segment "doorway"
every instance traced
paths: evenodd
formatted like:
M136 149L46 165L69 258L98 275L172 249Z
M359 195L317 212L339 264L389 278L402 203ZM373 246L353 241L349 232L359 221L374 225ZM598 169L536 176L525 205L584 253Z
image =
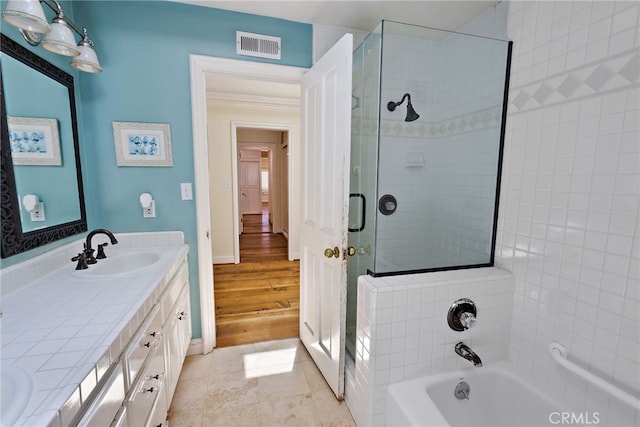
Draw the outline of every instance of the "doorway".
M319 117L323 126L317 126L317 121L305 126L305 135L310 136L309 129L313 128L313 135L324 128L323 138L334 133L336 129L330 122L325 128L323 119L325 112L342 124L345 117L349 117L348 111L351 100L351 49L353 44L351 35L346 35L309 71L286 66L263 64L250 64L245 62L190 55L194 146L194 169L197 183L202 183L201 190L217 185L210 183L208 162L203 162L199 157L208 151L207 129L217 128L208 121L207 101L208 93L204 89L207 72L219 73L222 68L228 74L261 81L282 82L296 85L299 89L302 82L313 85L315 79L322 79L321 92L313 100L305 99L305 119L316 118L316 103L322 100L323 104ZM202 271L212 264L205 262L212 259L211 245L201 252L202 245L209 243L211 224L211 205L201 210L202 199L200 205L196 202L198 228L199 271L203 344L203 352L210 352L215 345L215 319L213 313L213 274ZM301 253L302 241L299 236L304 210L305 216L316 210L301 202L301 182L322 182L317 174L305 175L306 179L301 181L301 170L300 140L298 135L289 139L299 145L290 145L288 168L289 178L289 229L291 246L296 245ZM327 358L313 352L312 356L339 399L343 396L344 372L344 341L342 315L334 316L330 314L325 319L333 319L330 323L326 321L320 325L324 331L333 326L338 326L330 338L331 353L325 353ZM308 287L317 282L308 274L310 270L307 264L303 289L305 300L304 307L312 307L309 297L317 293ZM331 289L323 293L342 294L346 285L346 279L333 283ZM317 241L310 253L308 243L305 249L305 260L311 256L319 258L316 254L323 242ZM332 142L342 147L348 139L348 131L345 139L342 130L348 127L340 126L340 139ZM306 152L307 163L304 169L320 170L314 166L312 157ZM346 216L343 221L334 221L336 231L339 227L338 222L345 224L342 240L346 242ZM342 303L328 305L328 298L326 307L342 311ZM301 337L307 350L316 345ZM203 195L205 200L210 202L209 195L202 191L197 196ZM305 324L307 328L311 319L307 314ZM337 245L331 252L338 257ZM320 346L325 348L328 341L324 339ZM324 192L315 191L314 199ZM298 98L298 113L300 118L300 99ZM203 214L210 215L208 224ZM313 323L319 321L314 314ZM324 108L333 104L336 108ZM312 106L311 114L306 106ZM300 332L304 326L301 319ZM346 162L339 162L338 164L344 166ZM326 98L333 102L323 102ZM334 94L331 88L338 89ZM203 282L203 278L212 280ZM323 253L327 256L327 248ZM326 371L327 366L332 372Z
M240 242L246 219L250 215L262 214L264 210L273 233L282 234L287 244L286 259L293 260L297 258L294 253L296 242L288 238L290 211L288 148L291 142L291 126L286 123L261 123L233 120L231 124L232 140L232 163L233 181L236 185L233 190L235 223L234 228L233 263L241 263ZM214 259L214 264L228 262Z
M277 129L276 125L258 125L245 122L233 121L231 128L234 135L233 141L236 147L232 169L237 172L233 178L236 187L238 233L236 263L214 263L214 291L217 347L223 347L298 336L299 316L299 261L289 260L289 243L283 225L288 217L288 205L280 202L287 193L288 184L287 163L283 159L286 155L289 138L287 129Z

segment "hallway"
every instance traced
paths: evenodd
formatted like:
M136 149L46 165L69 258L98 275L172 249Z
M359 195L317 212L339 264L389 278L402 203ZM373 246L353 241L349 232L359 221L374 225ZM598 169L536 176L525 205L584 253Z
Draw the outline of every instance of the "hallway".
M217 348L284 338L298 337L299 321L299 261L287 261L287 243L282 235L272 233L267 209L263 209L263 214L243 215L244 231L240 237L240 264L214 264L214 292L216 315Z

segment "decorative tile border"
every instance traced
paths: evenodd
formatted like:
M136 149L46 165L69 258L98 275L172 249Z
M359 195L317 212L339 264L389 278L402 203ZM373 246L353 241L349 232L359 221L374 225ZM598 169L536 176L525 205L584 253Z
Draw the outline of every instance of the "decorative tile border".
M502 106L494 106L490 107L440 121L432 122L417 121L415 122L406 122L399 120L395 120L383 119L380 128L381 136L388 137L421 138L435 139L473 132L481 130L499 128L501 122L502 112ZM365 119L364 125L362 131L364 135L375 136L377 132L377 119ZM361 118L352 118L353 122L352 127L359 130L361 123Z
M533 82L510 89L510 114L516 114L567 102L575 101L592 96L638 87L640 75L640 54L636 48L617 55L609 57L604 60L591 63Z

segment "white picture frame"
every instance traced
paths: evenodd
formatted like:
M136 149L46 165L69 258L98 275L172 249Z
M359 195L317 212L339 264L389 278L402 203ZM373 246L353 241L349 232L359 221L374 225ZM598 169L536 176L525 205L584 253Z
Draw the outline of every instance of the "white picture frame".
M118 166L151 167L173 167L171 143L170 124L152 123L113 122L114 141L116 156L116 162Z
M13 165L19 165L42 166L44 165L55 166L61 166L62 163L59 132L57 119L7 116L7 121Z

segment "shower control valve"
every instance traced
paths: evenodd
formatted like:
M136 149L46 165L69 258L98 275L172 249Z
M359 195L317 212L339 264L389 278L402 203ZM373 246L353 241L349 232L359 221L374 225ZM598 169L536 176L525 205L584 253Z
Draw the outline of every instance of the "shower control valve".
M472 327L476 324L477 310L474 302L467 298L462 298L455 301L450 307L447 318L448 324L454 331L463 331Z

